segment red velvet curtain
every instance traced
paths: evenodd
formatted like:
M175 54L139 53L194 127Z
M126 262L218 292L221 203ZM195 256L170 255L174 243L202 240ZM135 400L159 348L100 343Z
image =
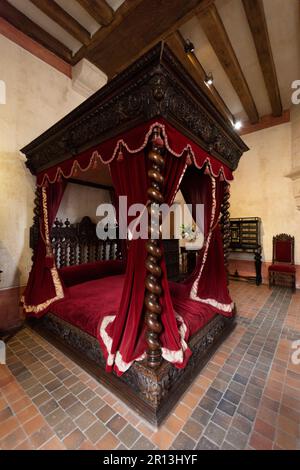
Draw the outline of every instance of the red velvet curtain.
M126 149L133 154L142 151L146 146L154 128L158 126L163 134L163 138L169 152L176 157L180 158L188 151L195 166L200 170L206 162L209 166L210 170L215 177L222 175L228 181L233 179L232 173L230 169L216 158L208 153L198 145L184 135L162 118L155 118L113 138L95 146L77 155L39 173L37 177L37 182L38 186L43 186L45 182L54 182L63 177L67 179L73 177L78 171L82 172L89 171L99 159L103 163L107 164L113 161L119 154L120 150Z
M115 209L116 213L116 218L118 225L119 223L119 208L118 199L115 188L111 188L110 193L111 201ZM124 265L127 261L127 240L123 239L119 239L118 241L119 245L119 248L121 252L122 259L124 263Z
M60 299L64 296L63 290L53 257L50 238L50 232L58 210L66 185L66 181L57 181L57 182L41 188L40 193L40 207L39 236L33 264L23 298L23 303L24 309L27 313L35 316L39 316L46 311L53 302Z
M129 241L125 282L119 310L115 318L106 318L102 324L99 340L106 354L107 364L107 369L111 370L113 366L117 374L123 373L131 364L134 360L143 358L147 347L145 336L145 327L143 315L143 308L145 287L144 286L146 274L145 266L146 254L145 244L147 240L139 239ZM124 150L122 160L115 160L110 163L111 174L116 192L118 196L127 196L128 206L135 203L147 204L147 189L149 185L147 174L147 159L143 151L133 155ZM190 352L187 350L184 358L181 345L181 341L169 291L165 264L162 260L162 278L163 294L161 300L163 311L161 318L163 329L161 336L162 350L166 357L172 357L174 363L178 362L182 367ZM185 167L185 158L177 158L168 153L165 157L165 168L164 173L165 181L163 191L166 204L170 203L176 194L177 188Z
M192 274L184 283L185 288L180 288L181 295L188 296L193 300L204 303L212 307L217 312L227 316L232 316L233 304L227 286L227 275L224 263L223 241L219 221L221 205L223 200L224 194L225 183L222 179L213 177L209 172L190 167L184 176L181 184L181 188L185 201L193 205L193 218L195 215L195 204L204 204L204 234L205 238L204 245L197 258L196 268Z

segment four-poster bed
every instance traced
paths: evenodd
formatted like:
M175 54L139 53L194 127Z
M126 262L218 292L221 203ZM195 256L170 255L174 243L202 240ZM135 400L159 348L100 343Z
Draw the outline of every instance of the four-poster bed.
M76 109L22 150L27 158L27 166L37 177L37 196L34 222L39 228L39 236L34 251L33 266L23 300L24 310L34 321L35 327L60 342L60 346L80 357L82 364L152 423L160 423L220 342L234 326L234 307L227 288L226 262L229 245L229 182L241 156L247 147L182 67L164 43L160 43ZM194 272L181 284L168 282L163 246L160 239L132 239L128 244L116 242L119 255L110 260L59 268L55 259L55 245L51 239L51 229L68 179L94 171L98 175L103 165L109 167L116 196L127 196L129 204L172 203L180 186L187 204L204 204L204 246L199 255ZM64 253L71 249L68 244L59 249Z

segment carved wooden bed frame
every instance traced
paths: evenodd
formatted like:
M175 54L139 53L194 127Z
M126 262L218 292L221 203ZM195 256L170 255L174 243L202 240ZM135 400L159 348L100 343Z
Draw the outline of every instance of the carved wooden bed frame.
M98 238L96 232L96 225L88 216L84 216L80 222L71 224L67 217L65 221L56 219L53 225L50 236L52 245L53 253L57 268L88 263L98 261L122 259L121 243L119 239L114 240L110 239L103 240ZM33 225L30 229L30 248L35 249L37 245L38 237L38 225Z
M184 369L178 369L168 362L164 360L157 369L150 368L145 361L136 362L120 377L105 371L105 360L97 339L50 313L38 320L34 319L28 320L29 325L61 350L85 370L95 377L100 383L106 386L129 406L153 425L160 425L179 399L219 346L235 327L235 317L229 319L219 315L214 318L190 339L189 344L192 354L187 365Z
M248 149L232 127L218 111L165 45L160 43L71 113L22 150L26 154L28 167L32 173L36 174L61 162L89 148L155 117L162 116L182 133L229 167L232 170L236 169L241 155ZM134 409L153 424L160 424L224 338L228 335L235 325L234 317L230 319L217 315L202 329L191 338L189 345L193 353L185 369L177 369L170 362L162 361L155 349L152 356L148 353L145 361L135 363L119 378L113 373L106 373L102 352L96 339L49 313L38 320L30 320L30 324L106 385ZM226 190L222 206L221 222L223 230L225 264L226 265L230 241L229 218L229 190ZM39 215L38 196L34 213L34 225L38 231ZM74 256L69 256L69 263L75 262ZM150 324L148 332L153 333ZM56 224L53 230L59 229Z
M149 368L144 362L137 362L126 372L120 377L105 372L105 360L97 339L53 314L49 313L39 320L33 319L26 320L29 325L61 349L102 383L106 385L136 411L153 424L160 424L175 404L180 396L192 381L196 372L200 371L223 339L235 327L234 318L228 319L218 315L190 339L189 346L193 354L185 369L177 369L165 360L158 369ZM111 259L122 259L119 240L100 240L96 235L96 224L88 217L84 217L79 223L71 224L67 218L65 222L56 219L51 232L51 239L56 263L58 268ZM35 249L37 239L36 228L31 226L31 248Z

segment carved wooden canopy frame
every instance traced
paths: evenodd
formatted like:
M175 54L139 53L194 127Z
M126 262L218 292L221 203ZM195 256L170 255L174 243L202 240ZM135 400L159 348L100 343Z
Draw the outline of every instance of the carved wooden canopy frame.
M64 161L152 119L163 118L184 135L232 170L236 169L241 156L248 148L234 130L232 124L226 120L180 64L165 43L161 42L77 108L31 143L22 149L27 158L26 164L34 175L59 164ZM153 275L160 272L158 247L154 246L156 242L152 240L147 245L148 257L146 261L147 272L145 305L146 311L145 317L149 328L147 339L149 348L148 363L155 367L161 362L161 353L158 338L160 331L158 305L153 307L153 294L160 292L159 280ZM225 260L227 265L229 235L228 229L229 209L229 188L225 193L222 209L222 220ZM163 175L157 175L159 182L151 178L151 186L148 191L151 201L157 202L155 195L160 195L160 185L163 180ZM149 153L148 158L155 157L152 163L155 167L155 174L160 170L156 160L163 160L158 151L154 147ZM158 260L153 255L153 250L158 252Z
M161 42L73 111L28 145L21 150L27 157L26 165L32 173L36 174L88 149L153 118L163 117L179 131L233 170L237 168L240 157L248 149L233 127L214 106L208 97L190 76L165 43Z
M231 122L227 121L176 58L165 43L161 42L100 90L39 137L21 150L26 156L26 164L34 176L38 174L112 138L151 120L162 118L169 123L177 130L227 166L231 170L236 170L242 153L249 149L234 130ZM235 318L227 319L218 315L190 341L193 355L185 369L174 368L168 361L160 362L159 345L156 335L158 318L150 318L148 343L158 344L148 356L147 364L135 364L119 379L101 369L101 380L110 384L119 395L155 424L161 421L209 358L209 352L233 327ZM64 345L69 341L71 351L81 350L89 360L93 349L91 338L86 340L82 332L75 332L75 328L59 324L50 327L51 315L47 315L41 320L46 324L46 331L55 330L55 337L63 338ZM229 244L229 185L227 185L221 211L224 243L226 261ZM160 151L154 148L148 148L148 158L155 163L160 162ZM151 178L151 195L159 193L162 179L156 171L159 182ZM39 223L38 188L37 193L34 221ZM147 257L149 271L154 268Z

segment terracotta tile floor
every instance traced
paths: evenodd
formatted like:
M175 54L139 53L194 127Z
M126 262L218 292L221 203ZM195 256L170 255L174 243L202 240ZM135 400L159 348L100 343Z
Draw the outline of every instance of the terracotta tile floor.
M258 287L242 282L233 282L230 287L238 312L238 325L232 334L222 345L162 426L157 430L130 411L127 407L74 363L31 330L25 328L9 341L7 351L7 366L0 366L0 449L6 449L209 449L300 449L300 366L291 363L292 341L300 338L300 292L293 295L289 290L277 289L271 291L265 286Z

